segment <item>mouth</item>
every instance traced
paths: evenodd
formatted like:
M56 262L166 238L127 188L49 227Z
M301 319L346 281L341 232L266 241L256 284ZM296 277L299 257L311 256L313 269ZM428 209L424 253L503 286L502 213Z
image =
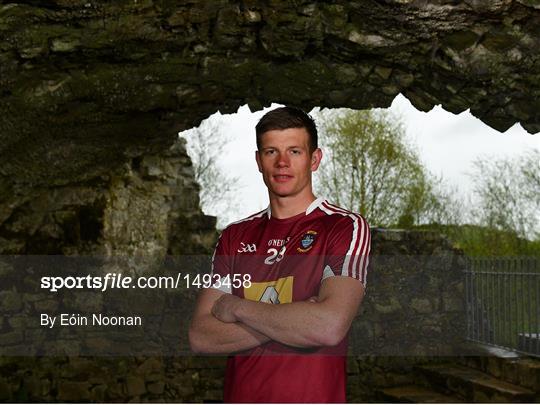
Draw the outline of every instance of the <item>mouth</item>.
M274 180L275 181L279 183L283 183L288 181L292 179L294 177L290 175L280 174L278 175L274 175L272 176Z

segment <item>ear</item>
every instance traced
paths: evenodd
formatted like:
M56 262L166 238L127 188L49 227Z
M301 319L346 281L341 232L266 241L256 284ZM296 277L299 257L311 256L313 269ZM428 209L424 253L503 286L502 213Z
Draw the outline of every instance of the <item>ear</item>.
M260 154L258 150L256 150L255 153L255 157L257 164L259 172L263 173L262 172L262 170L261 159Z
M311 158L311 171L314 172L318 169L319 166L322 159L322 150L319 148L318 148L312 153Z

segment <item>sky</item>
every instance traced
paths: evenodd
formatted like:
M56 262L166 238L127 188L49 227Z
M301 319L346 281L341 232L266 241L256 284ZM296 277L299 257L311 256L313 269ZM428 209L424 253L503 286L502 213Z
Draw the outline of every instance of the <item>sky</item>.
M404 96L398 95L388 110L400 116L405 127L408 139L416 145L423 163L432 173L443 178L465 196L472 191L473 184L469 175L473 170L472 162L479 157L501 158L515 157L533 148L540 150L540 133L536 135L529 134L517 123L503 134L491 128L470 114L468 110L456 116L437 105L428 113L417 111ZM263 114L279 105L273 104L268 108L252 113L247 105L241 106L235 114L224 114L216 113L208 119L221 121L222 132L215 136L224 136L229 139L223 158L218 163L223 170L241 179L240 190L238 196L239 208L220 221L222 225L247 216L266 207L268 203L268 195L255 161L255 125ZM211 216L215 212L205 212Z

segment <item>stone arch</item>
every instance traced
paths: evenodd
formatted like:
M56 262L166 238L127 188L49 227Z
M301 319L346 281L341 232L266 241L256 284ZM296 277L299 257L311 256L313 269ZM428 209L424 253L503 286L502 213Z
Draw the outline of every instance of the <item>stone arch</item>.
M386 107L400 91L420 110L427 111L438 103L455 114L469 108L474 115L501 132L518 122L531 133L540 131L539 46L540 7L532 0L465 1L435 0L338 1L327 4L299 1L292 2L232 1L219 0L185 4L156 0L104 3L75 0L54 0L46 2L13 2L0 8L0 29L2 36L0 51L0 195L0 231L7 251L20 251L22 240L36 231L30 226L21 226L15 218L50 209L51 190L108 187L143 160L168 154L178 131L194 126L214 111L231 112L246 103L255 110L273 101L297 105L309 110L314 106L363 108ZM25 214L24 205L37 205Z

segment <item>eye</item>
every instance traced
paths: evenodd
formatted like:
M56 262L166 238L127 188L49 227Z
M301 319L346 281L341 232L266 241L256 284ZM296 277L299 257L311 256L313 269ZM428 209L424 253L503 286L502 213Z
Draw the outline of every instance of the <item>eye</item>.
M301 151L298 149L292 149L291 152L292 154L297 155L301 154Z
M275 153L275 150L273 149L268 149L264 151L264 154L267 155L271 155Z

